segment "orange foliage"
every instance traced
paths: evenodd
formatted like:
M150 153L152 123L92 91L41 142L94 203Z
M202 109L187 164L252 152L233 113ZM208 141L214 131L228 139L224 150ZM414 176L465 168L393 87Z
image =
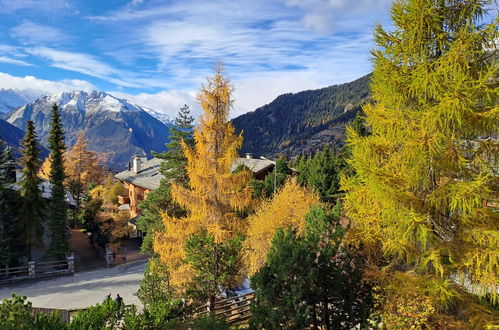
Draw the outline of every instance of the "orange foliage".
M167 213L163 214L163 221L165 229L155 234L153 246L161 261L170 269L172 285L182 288L189 282L192 276L190 265L183 262L185 255L184 248L185 240L190 236L204 229L214 236L215 242L219 243L236 235L245 229L245 221L235 212L245 210L252 205L251 189L247 184L252 176L247 170L232 174L229 168L237 156L237 151L242 144L242 135L237 136L233 127L229 122L229 111L233 102L231 95L233 89L229 81L223 74L223 69L219 65L213 78L209 79L207 86L203 86L197 96L204 113L200 118L200 123L194 133L195 146L191 148L184 144L182 146L187 159L187 170L189 181L189 188L172 183L172 199L188 211L187 217L183 218L170 217Z

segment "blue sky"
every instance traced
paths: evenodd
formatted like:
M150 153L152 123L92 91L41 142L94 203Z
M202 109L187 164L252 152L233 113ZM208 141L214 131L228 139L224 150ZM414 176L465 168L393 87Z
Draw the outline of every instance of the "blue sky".
M174 116L181 105L187 103L198 113L195 96L199 87L212 72L215 61L222 61L235 87L235 104L232 116L252 110L271 101L279 94L317 88L350 81L370 72L369 51L372 46L372 32L375 21L389 26L389 0L253 0L213 1L100 0L75 1L71 0L0 0L0 88L33 89L48 93L64 90L81 89L85 90L98 89Z

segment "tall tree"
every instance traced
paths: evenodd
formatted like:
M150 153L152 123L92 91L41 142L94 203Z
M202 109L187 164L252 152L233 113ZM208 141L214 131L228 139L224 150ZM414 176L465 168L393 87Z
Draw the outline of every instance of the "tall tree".
M67 175L66 181L64 182L76 203L76 207L72 213L73 221L75 221L81 208L81 203L88 186L91 184L102 184L106 178L106 171L104 167L101 163L97 153L92 151L88 150L88 144L84 132L80 132L77 137L77 140L75 144L69 151L65 153L64 158L65 168Z
M51 127L48 140L51 158L52 159L49 178L51 186L51 197L49 207L49 215L51 235L51 241L48 252L48 256L56 258L64 259L69 251L69 235L67 229L68 222L67 220L68 206L66 200L66 194L64 184L65 177L64 156L65 145L64 142L64 133L58 108L54 103L51 113Z
M185 242L191 236L204 231L213 238L213 260L221 260L222 255L219 247L242 232L245 226L245 221L239 217L237 211L243 211L251 205L251 188L247 185L252 175L247 171L231 174L230 167L235 158L242 142L242 136L235 135L234 129L228 121L232 102L232 87L219 65L216 70L214 77L208 80L208 84L202 87L197 97L205 113L200 117L200 125L194 129L195 147L190 147L184 143L181 143L187 158L188 188L178 184L172 184L172 197L179 205L187 210L187 217L177 218L165 214L162 219L166 228L155 235L154 248L160 259L171 271L171 285L184 289L190 284L195 275L192 264L186 262ZM219 263L215 262L209 271L215 275L215 281L220 281L223 274L219 273ZM216 298L212 294L209 298L212 308Z
M18 192L8 186L8 184L13 182L11 174L14 158L13 160L12 149L8 146L2 149L2 142L0 139L0 216L0 268L8 268L15 265L19 256L19 235L17 219L17 213L20 206L20 197Z
M497 165L499 152L499 143L493 136L497 133L498 113L497 17L493 17L491 24L482 24L484 7L492 1L472 0L439 1L417 0L394 1L392 6L393 32L388 32L378 25L374 31L377 48L373 51L374 71L371 87L375 103L364 107L367 123L372 129L372 135L362 137L350 128L348 142L352 149L351 164L357 174L342 181L342 186L348 193L345 199L345 210L354 223L350 232L352 241L363 241L374 260L378 260L377 276L389 297L412 303L416 297L427 297L434 312L427 318L428 322L453 318L455 322L476 328L483 326L492 317L479 306L469 307L476 301L468 298L470 291L489 297L491 303L497 304L499 264L497 254L499 213L486 206L488 201L496 199L499 194ZM386 320L395 317L393 313L385 313Z
M26 132L23 142L23 146L21 162L22 170L22 178L20 184L21 188L22 206L19 212L20 228L22 234L21 239L26 249L26 256L31 260L31 252L33 247L40 246L42 242L43 226L42 224L46 217L46 205L41 193L39 186L41 180L37 175L40 166L39 151L37 138L33 121L27 121Z
M194 147L193 134L193 118L190 114L189 106L185 105L180 109L175 121L175 125L169 128L170 136L170 141L166 145L168 150L154 156L163 160L160 166L160 172L163 176L159 188L147 195L146 199L141 202L139 206L142 212L142 217L138 218L138 228L147 234L143 241L141 248L142 252L152 252L152 240L154 232L162 228L161 212L168 212L169 216L180 217L185 216L185 211L171 198L171 182L183 185L187 185L187 174L186 169L187 161L182 148L182 142L190 147Z

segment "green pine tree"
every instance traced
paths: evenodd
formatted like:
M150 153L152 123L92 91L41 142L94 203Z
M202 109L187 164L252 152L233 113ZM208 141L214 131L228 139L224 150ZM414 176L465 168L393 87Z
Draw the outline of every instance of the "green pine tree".
M16 265L19 255L19 238L20 234L18 229L17 216L17 212L21 205L20 195L17 191L9 187L8 184L13 182L10 173L13 161L12 149L7 146L1 151L0 158L0 244L0 268L8 268ZM0 151L2 148L2 142L0 139Z
M142 216L138 221L138 226L140 230L147 233L142 243L141 250L144 253L152 253L152 240L154 231L162 228L161 212L167 211L171 215L177 217L182 217L186 213L171 199L170 184L173 180L178 183L185 183L187 178L185 167L187 161L181 146L182 142L192 147L194 143L193 140L193 122L194 118L190 115L189 107L186 105L180 109L174 124L176 125L169 128L170 134L170 142L166 144L168 150L162 153L154 154L157 158L164 159L160 166L160 172L164 177L161 181L159 188L148 194L146 199L141 202L139 206L142 212Z
M307 185L319 193L322 199L322 200L334 203L339 196L340 190L339 182L341 174L346 170L347 164L341 155L337 155L327 144L323 150L310 157L302 157L298 163L297 167L299 174L299 180L300 184Z
M52 193L49 205L49 213L51 236L51 243L48 252L48 256L60 259L64 259L69 251L69 235L67 231L68 219L67 220L68 206L66 200L66 193L64 185L65 176L64 165L64 157L63 153L65 149L64 138L64 134L62 126L61 119L57 105L54 103L51 113L51 127L48 140L52 160L50 170L49 179L51 186Z
M363 280L363 261L341 243L345 231L338 222L340 215L339 206L330 211L321 206L314 206L306 217L306 229L302 238L290 229L277 231L265 264L251 279L252 286L255 290L255 301L252 308L251 328L280 329L301 329L310 327L328 329L349 329L359 325L365 325L373 306L371 285Z
M195 274L186 291L187 296L199 304L205 304L209 299L211 311L213 310L214 298L219 296L222 290L231 290L243 281L244 276L241 272L242 268L242 244L244 237L239 235L220 243L216 243L214 237L204 229L200 233L193 235L186 240L185 247L186 256L185 261L191 266Z
M355 118L350 125L351 128L355 131L357 135L362 136L367 136L369 135L369 131L366 125L366 121L364 116L362 115L361 111L357 112L357 113Z
M19 216L21 236L21 240L25 247L26 251L26 255L31 261L31 252L33 247L38 247L42 244L43 224L46 218L46 205L41 193L39 186L41 180L38 176L38 171L41 165L39 157L39 147L33 121L29 120L27 123L25 136L23 142L23 146L21 162L22 170L22 178L20 184L21 187L20 192L22 199L22 206L19 211Z

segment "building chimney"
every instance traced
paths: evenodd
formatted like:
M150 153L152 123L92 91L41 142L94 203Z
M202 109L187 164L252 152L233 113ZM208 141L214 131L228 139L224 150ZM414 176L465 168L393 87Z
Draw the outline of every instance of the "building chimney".
M137 155L133 157L132 164L132 172L136 174L141 171L141 163L142 161L140 156L138 155Z
M246 154L246 159L252 159L253 157L252 158L252 153L246 153L245 156Z

